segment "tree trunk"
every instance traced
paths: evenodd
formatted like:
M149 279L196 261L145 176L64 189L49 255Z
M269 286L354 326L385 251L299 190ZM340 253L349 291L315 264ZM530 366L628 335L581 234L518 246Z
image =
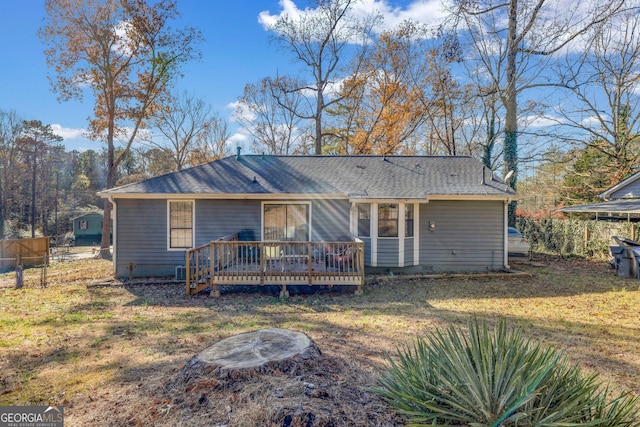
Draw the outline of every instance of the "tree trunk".
M4 199L3 194L4 194L2 177L0 177L0 239L4 239L5 238L4 225Z
M111 259L111 254L110 250L111 242L111 229L110 227L111 221L112 203L107 199L105 199L104 204L102 231L100 250L100 257L104 259ZM115 185L115 179L116 173L114 165L115 163L115 151L113 143L113 125L109 126L107 141L107 181L106 185L107 189L113 188Z
M508 183L511 187L515 189L517 183L518 167L518 157L517 136L518 132L517 121L516 58L517 60L518 47L516 43L517 19L517 10L518 4L517 0L510 0L507 48L507 83L505 97L505 108L506 112L505 127L504 154L504 160L505 174L512 170L513 172ZM516 201L509 204L508 221L509 225L513 226L515 222Z
M35 239L35 231L36 209L36 188L37 166L37 148L38 144L37 141L34 141L34 146L33 161L32 172L31 195L31 210L30 214L31 218L31 237Z
M323 101L322 92L318 91L318 97L316 109L315 120L315 155L322 155L322 119L324 104L323 106Z

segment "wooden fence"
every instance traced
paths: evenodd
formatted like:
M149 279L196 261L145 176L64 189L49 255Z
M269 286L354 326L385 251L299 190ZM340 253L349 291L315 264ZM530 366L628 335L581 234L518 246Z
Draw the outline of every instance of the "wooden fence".
M39 238L11 239L0 240L0 272L4 272L15 268L18 262L26 267L44 265L48 265L49 261L49 248L50 242L49 237L43 237Z

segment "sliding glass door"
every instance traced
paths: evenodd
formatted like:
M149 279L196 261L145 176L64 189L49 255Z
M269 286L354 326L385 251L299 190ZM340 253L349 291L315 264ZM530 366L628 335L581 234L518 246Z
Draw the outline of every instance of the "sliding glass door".
M309 241L309 204L305 203L301 204L264 204L264 214L263 218L264 236L264 241Z

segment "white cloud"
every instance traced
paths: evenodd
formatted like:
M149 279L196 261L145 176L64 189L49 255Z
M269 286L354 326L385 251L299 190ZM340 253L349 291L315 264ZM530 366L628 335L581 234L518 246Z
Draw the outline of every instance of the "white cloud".
M521 119L522 123L521 124L528 128L542 128L556 126L564 120L560 117L542 116L535 115L531 115Z
M308 13L312 12L308 9L303 10L305 11L300 11L292 0L280 0L279 4L282 9L279 14L273 15L267 10L260 12L258 16L258 21L267 31L275 24L278 19L284 15L287 15L295 19L296 19L304 13Z
M596 116L592 115L583 119L580 121L580 125L586 128L594 128L600 126L602 124L600 119L609 120L611 120L609 116L605 114L604 114L599 118Z
M377 29L383 31L390 30L394 28L403 21L410 20L430 26L440 23L446 14L445 7L451 0L416 0L411 3L405 8L393 6L389 0L364 0L355 4L351 12L354 17L361 18L368 16L372 13L379 13L383 19L383 25ZM315 9L306 8L302 10L298 8L293 0L280 0L279 4L281 9L276 15L267 10L261 12L258 16L258 21L267 31L271 28L279 18L285 15L289 16L295 20L304 15L311 15L315 13Z
M51 127L53 133L65 139L63 140L83 139L87 139L85 129L79 128L81 129L67 128L59 124L52 124Z
M382 27L383 31L390 30L396 27L404 21L409 20L429 26L437 25L445 18L445 10L444 6L448 1L436 0L414 1L404 8L393 6L386 0L364 0L354 6L354 14L361 16L365 16L374 11L378 12L384 19Z
M252 121L256 119L256 115L251 110L248 105L244 103L239 101L235 101L227 104L225 108L231 110L232 112L230 117L230 121L235 123L239 122L239 119L243 119L248 121Z
M248 136L240 131L238 131L233 134L228 140L229 144L231 145L238 146L242 146L246 144L249 140Z

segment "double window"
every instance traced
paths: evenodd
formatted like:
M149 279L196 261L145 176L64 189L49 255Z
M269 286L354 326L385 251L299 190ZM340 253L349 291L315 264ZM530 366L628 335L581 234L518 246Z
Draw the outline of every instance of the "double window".
M378 237L399 237L400 205L396 203L381 203L377 205L377 230ZM367 203L357 203L357 232L359 237L370 237L371 229L371 204ZM404 205L404 237L414 237L414 205L408 203Z
M264 229L264 241L309 241L310 206L306 203L301 204L264 204L264 219L263 223Z
M168 220L169 226L169 249L176 249L193 248L193 201L169 201L169 216Z

